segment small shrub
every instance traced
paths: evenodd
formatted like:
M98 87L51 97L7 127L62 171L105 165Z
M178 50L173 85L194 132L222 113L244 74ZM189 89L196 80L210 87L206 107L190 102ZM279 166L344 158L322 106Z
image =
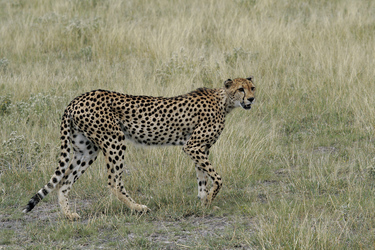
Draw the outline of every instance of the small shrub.
M0 96L0 116L8 114L10 114L10 110L9 108L11 104L11 101L9 95L5 96Z
M0 60L0 70L4 72L5 73L8 67L9 63L8 59L4 57L1 59Z
M10 135L9 139L4 141L1 143L0 160L0 170L4 170L14 168L25 168L31 170L40 159L45 151L37 141L31 140L26 139L24 135L20 135L17 131L13 131Z

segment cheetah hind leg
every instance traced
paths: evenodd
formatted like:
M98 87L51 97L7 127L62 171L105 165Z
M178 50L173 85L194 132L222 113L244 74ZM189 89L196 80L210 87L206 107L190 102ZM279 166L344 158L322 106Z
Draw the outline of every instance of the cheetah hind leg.
M71 164L67 173L64 177L58 189L58 198L60 206L64 215L70 220L76 220L81 218L76 212L71 212L68 200L68 195L73 185L78 179L86 170L96 159L98 154L98 149L94 154L88 157L80 156L75 158Z
M64 215L70 220L76 220L80 218L80 217L76 212L71 212L68 200L68 195L73 185L86 170L96 159L100 150L88 139L82 133L75 131L73 135L73 142L74 157L58 187L58 198L60 206Z

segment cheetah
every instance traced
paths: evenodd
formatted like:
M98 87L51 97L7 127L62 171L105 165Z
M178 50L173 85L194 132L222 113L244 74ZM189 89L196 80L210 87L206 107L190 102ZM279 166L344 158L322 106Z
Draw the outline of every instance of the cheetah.
M96 159L100 151L104 153L108 177L108 186L118 199L123 202L133 211L145 212L149 210L147 206L136 203L125 190L122 175L124 166L125 140L129 140L142 145L180 145L185 153L194 161L198 185L198 196L204 206L209 206L217 195L222 185L222 180L211 164L208 159L209 150L219 137L224 128L226 115L235 108L240 106L246 110L250 109L254 100L255 88L252 77L225 80L223 87L218 89L200 88L187 94L174 97L135 96L104 90L96 90L82 94L71 101L64 112L61 124L61 152L58 166L49 182L32 197L23 211L25 213L30 211L48 194L55 189L58 188L58 199L62 212L67 218L72 220L80 218L78 214L70 211L68 200L68 195L73 185L86 170ZM209 178L212 184L209 191L207 187Z

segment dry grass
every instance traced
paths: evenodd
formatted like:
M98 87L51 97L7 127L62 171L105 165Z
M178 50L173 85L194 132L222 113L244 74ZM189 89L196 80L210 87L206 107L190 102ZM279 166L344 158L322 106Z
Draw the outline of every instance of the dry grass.
M375 4L371 1L338 0L334 1L248 1L244 0L226 1L102 1L98 0L70 1L12 1L0 0L0 142L0 206L3 222L10 220L27 226L1 228L0 246L13 247L22 242L31 247L83 247L88 245L99 247L169 247L181 248L185 245L201 248L234 248L238 247L312 249L373 248L374 241L374 128L375 58ZM254 75L257 87L256 104L250 112L238 109L229 115L224 133L211 151L210 159L224 180L224 185L214 205L222 208L217 212L198 207L194 166L179 148L140 148L129 146L126 157L129 174L126 185L135 200L146 204L154 210L150 215L139 217L133 215L111 196L105 185L105 171L102 157L74 186L72 196L84 221L72 224L56 217L56 208L52 209L50 222L40 224L36 218L20 215L21 208L28 200L49 178L57 163L60 118L65 107L76 95L93 89L102 88L132 94L172 96L188 92L198 87L221 87L224 79ZM183 218L206 215L226 218L232 223L211 224L219 228L216 234L208 234L201 239L180 241L187 232L197 232L196 224ZM168 228L168 234L154 224L178 219L180 224ZM39 206L50 207L57 203L54 193ZM152 232L167 234L164 241L152 241ZM43 212L48 218L49 212L46 208Z

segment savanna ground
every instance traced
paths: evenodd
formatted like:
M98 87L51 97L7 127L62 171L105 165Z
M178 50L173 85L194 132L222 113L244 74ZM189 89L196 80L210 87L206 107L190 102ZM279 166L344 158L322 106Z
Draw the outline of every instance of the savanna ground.
M296 1L280 0L159 1L41 0L0 0L0 248L57 249L115 248L224 249L348 249L375 247L375 139L374 135L375 83L375 1L336 0ZM74 186L70 196L73 208L81 215L82 220L71 222L60 216L56 193L52 193L31 212L25 215L20 212L28 201L49 179L57 165L59 152L59 129L62 112L71 99L81 93L99 88L140 95L171 96L186 93L199 87L221 87L226 78L246 77L254 75L257 88L256 104L249 112L238 108L228 116L225 130L210 152L210 160L223 178L224 185L213 205L221 209L202 208L198 202L194 165L179 147L142 148L129 144L126 156L126 187L134 199L153 209L149 214L133 214L111 194L106 185L106 174L103 157L99 158Z

